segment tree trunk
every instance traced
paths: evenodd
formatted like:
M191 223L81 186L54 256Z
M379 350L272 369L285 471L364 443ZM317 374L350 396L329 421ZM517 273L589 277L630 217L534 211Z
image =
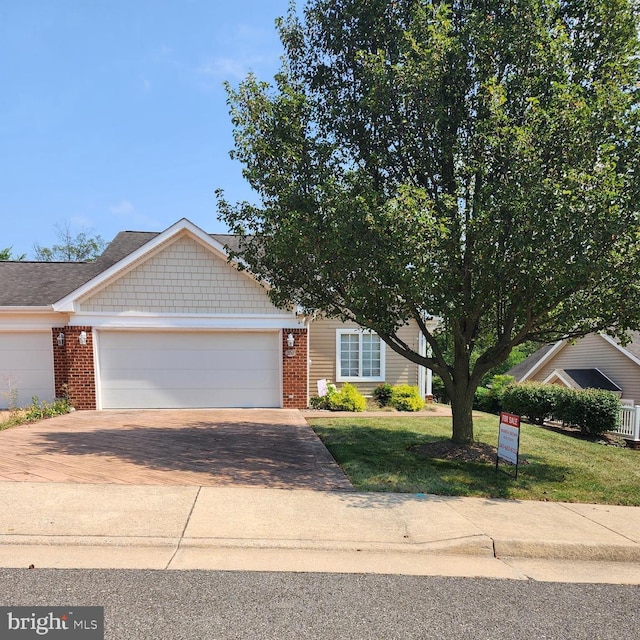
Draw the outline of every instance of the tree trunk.
M470 350L467 339L463 330L464 322L454 324L453 333L454 345L453 366L449 380L451 387L449 392L453 419L452 430L452 442L461 445L473 443L473 433L472 410L475 392L479 379L474 383L474 377L470 370Z
M452 434L452 439L455 444L469 444L473 442L473 430L472 411L475 389L470 385L464 385L460 383L455 384L454 394L451 397L451 406L453 419Z

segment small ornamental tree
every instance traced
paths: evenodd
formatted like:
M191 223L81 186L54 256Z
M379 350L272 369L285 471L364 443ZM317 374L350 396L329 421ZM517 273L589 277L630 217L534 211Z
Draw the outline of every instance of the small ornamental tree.
M237 87L227 87L235 140L234 158L239 160L260 204L231 204L218 192L220 216L242 240L234 256L269 286L269 294L276 305L300 304L303 308L357 323L376 331L389 347L414 362L431 368L442 380L453 410L453 441L467 443L473 440L472 406L475 390L486 373L506 360L514 347L530 340L547 342L604 330L618 335L639 322L638 235L639 55L636 4L630 0L310 0L299 15L294 8L277 23L284 48L282 68L271 85L250 75ZM430 348L426 357L402 340L398 330L411 319L418 324ZM425 319L437 315L453 346L446 353Z

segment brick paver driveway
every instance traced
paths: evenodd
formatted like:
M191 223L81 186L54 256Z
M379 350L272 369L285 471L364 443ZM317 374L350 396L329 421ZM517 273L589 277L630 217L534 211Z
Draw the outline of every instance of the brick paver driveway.
M330 490L351 490L351 485L333 459L297 410L221 409L200 409L196 410L159 410L81 411L0 432L0 481L189 485L208 486L260 486Z

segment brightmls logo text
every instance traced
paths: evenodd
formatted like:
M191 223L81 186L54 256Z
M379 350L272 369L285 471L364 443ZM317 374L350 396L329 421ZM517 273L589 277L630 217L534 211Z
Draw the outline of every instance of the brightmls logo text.
M37 617L34 612L29 616L21 616L19 617L10 610L7 614L7 630L12 631L33 630L39 635L47 635L49 631L58 630L69 630L69 621L68 617L64 612L61 616L57 617L51 611L43 617Z
M104 614L103 607L0 607L0 640L31 640L42 638L49 640L63 639L68 640L104 640Z

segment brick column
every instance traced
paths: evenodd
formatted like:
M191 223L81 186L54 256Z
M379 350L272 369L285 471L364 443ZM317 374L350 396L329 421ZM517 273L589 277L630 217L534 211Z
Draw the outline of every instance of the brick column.
M52 329L53 352L54 372L54 390L56 398L68 397L68 371L66 349L66 335L67 327L58 327ZM58 337L61 333L64 337L64 343L61 345L58 344Z
M283 366L283 407L300 409L307 408L308 379L307 375L308 371L307 329L283 329L282 336ZM290 333L295 337L295 346L291 350L287 344L287 338Z
M96 409L96 393L93 348L93 340L92 327L87 326L65 327L65 342L67 377L67 391L70 403L76 410L89 410ZM84 331L86 335L86 344L80 344L80 335Z

